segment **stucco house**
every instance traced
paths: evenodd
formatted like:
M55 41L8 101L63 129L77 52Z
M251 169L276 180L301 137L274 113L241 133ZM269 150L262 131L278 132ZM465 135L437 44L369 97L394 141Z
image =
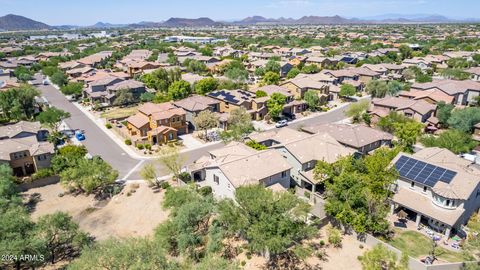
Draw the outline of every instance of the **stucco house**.
M236 188L245 185L261 184L267 187L275 186L276 188L281 187L284 191L290 187L290 172L291 166L277 151L269 149L269 150L258 151L243 144L236 142L232 142L224 147L209 152L210 156L203 156L192 164L187 166L187 171L191 174L193 179L203 185L211 186L213 194L217 198L227 198L234 199Z
M21 121L17 123L0 126L0 163L6 163L13 169L13 173L17 176L25 176L34 173L40 169L50 167L51 159L55 153L53 144L46 141L48 135L48 131L42 128L40 122L31 122Z
M408 213L410 218L414 219L417 225L423 224L448 237L453 234L460 232L469 219L480 207L480 170L469 161L458 156L446 149L433 147L423 149L412 155L400 152L392 162L399 174L399 178L392 187L394 194L390 201L392 214L402 209Z

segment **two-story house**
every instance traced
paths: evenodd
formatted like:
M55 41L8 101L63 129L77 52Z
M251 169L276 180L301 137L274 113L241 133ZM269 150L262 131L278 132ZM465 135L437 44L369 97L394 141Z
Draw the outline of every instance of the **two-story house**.
M139 107L138 113L126 119L128 133L134 144L145 143L147 142L152 145L159 145L167 143L167 142L177 140L177 135L188 133L188 126L186 120L186 113L184 109L176 107L172 104L167 102L167 103L156 104L152 103L146 103Z
M92 102L99 102L108 106L113 105L115 100L117 96L118 91L123 90L128 90L132 95L135 100L139 100L140 95L146 92L146 88L143 83L135 80L125 80L121 78L114 76L107 76L107 77L94 81L90 82L87 86L83 91L83 96L88 99Z
M391 214L401 209L405 210L415 221L417 226L425 225L436 231L444 234L447 238L461 229L468 221L472 214L480 208L480 170L469 161L458 156L446 149L436 148L424 148L413 155L403 153L399 153L392 162L399 174L399 178L392 187L394 194L391 200Z
M458 105L464 105L475 104L477 98L480 94L480 82L469 80L460 81L456 80L434 80L433 82L425 83L414 83L411 87L412 90L418 90L422 91L433 90L437 90L441 91L450 96L453 97L453 104Z
M54 154L54 145L46 140L48 136L48 131L42 128L39 122L28 122L22 121L17 123L0 126L0 163L7 163L12 168L15 175L18 176L22 176L29 175L41 169L50 167L50 163L51 159Z
M219 111L221 113L229 113L233 110L242 107L246 109L254 120L262 120L267 113L267 108L265 103L269 97L265 97L257 98L255 94L245 90L237 89L235 90L220 90L214 91L209 93L208 96L220 102Z
M208 110L214 112L218 112L220 105L220 101L207 96L193 95L187 98L174 102L174 105L185 110L186 114L186 120L189 124L192 130L196 129L193 119L196 115L203 111Z
M209 156L202 157L187 167L187 171L191 174L193 179L203 185L210 186L215 197L220 198L226 198L235 199L235 189L244 185L251 185L260 184L266 187L279 187L284 190L290 188L290 174L291 166L277 151L269 149L269 150L258 151L243 144L237 142L233 142L223 147L209 152Z
M431 117L435 115L436 110L437 106L422 99L417 100L413 99L409 99L400 97L386 97L379 99L373 99L372 102L373 108L369 112L372 117L372 121L376 122L382 117L387 116L390 112L394 111L401 114L414 119L419 122L425 123Z

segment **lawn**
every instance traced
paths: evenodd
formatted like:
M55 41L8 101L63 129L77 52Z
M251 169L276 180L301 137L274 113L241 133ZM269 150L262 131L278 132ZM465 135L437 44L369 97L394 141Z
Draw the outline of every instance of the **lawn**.
M397 232L395 237L391 240L387 242L398 249L408 254L412 257L420 259L428 255L432 248L432 243L431 239L424 235L418 232L412 231L406 231L402 232ZM454 262L469 261L473 258L461 252L456 252L448 250L438 245L436 253L438 258L445 261L450 262Z
M110 119L125 118L130 116L136 114L138 110L138 106L135 106L131 107L119 108L109 109L101 114L102 119L103 118Z

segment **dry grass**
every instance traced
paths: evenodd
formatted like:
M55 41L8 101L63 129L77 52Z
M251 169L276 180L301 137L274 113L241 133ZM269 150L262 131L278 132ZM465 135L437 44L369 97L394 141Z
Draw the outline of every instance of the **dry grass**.
M102 112L100 116L103 118L110 119L125 118L133 115L137 113L138 111L138 106L131 106L133 107L119 108L115 108L106 110L108 111Z

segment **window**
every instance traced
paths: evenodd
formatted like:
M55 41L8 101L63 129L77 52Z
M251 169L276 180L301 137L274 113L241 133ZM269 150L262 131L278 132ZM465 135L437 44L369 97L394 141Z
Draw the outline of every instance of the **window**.
M169 140L173 140L173 133L169 133L168 136Z
M423 192L426 192L427 191L427 187L425 185L423 188Z
M411 184L411 188L414 188L415 184L412 180Z
M446 206L450 206L450 200L447 199L446 204Z
M287 175L287 171L283 171L282 174L282 178L285 178Z
M214 181L218 186L219 184L219 177L217 175L213 175Z

